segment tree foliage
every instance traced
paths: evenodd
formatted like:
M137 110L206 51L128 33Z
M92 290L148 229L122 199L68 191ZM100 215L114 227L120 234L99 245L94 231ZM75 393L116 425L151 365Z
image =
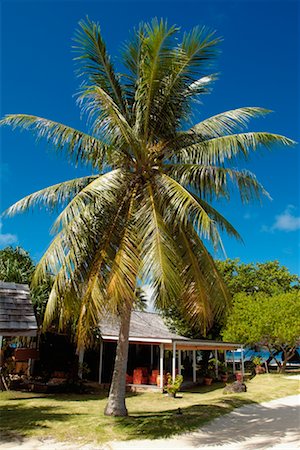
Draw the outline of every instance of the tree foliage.
M6 247L0 251L0 280L6 282L13 282L17 283L26 284L30 283L35 267L35 266L28 252L20 247L12 248L14 247Z
M217 261L217 266L224 279L225 283L232 295L243 292L248 293L253 293L262 292L271 295L288 292L294 290L299 290L300 286L300 279L297 275L291 274L285 266L281 266L278 261L270 261L262 263L250 263L248 264L242 263L237 259L227 259L224 261Z
M285 368L286 363L295 353L296 348L300 342L300 292L297 290L291 292L272 295L268 295L262 292L254 295L243 293L235 295L232 310L222 333L224 340L244 343L250 345L260 344L266 346L273 355L283 351L283 368Z

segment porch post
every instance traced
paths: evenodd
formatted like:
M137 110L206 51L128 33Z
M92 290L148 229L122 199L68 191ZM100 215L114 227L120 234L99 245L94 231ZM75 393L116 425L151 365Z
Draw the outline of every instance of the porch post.
M172 377L174 381L176 374L176 343L174 340L173 344L172 361Z
M100 346L99 359L99 377L98 381L100 385L102 382L102 375L103 359L103 342L101 338L100 342Z
M227 350L224 350L224 360L225 366L227 369Z
M235 357L234 350L232 351L233 361L233 373L234 375L236 371L235 364Z
M193 355L193 383L196 383L196 350L191 351L194 353L192 353Z
M178 353L178 372L180 376L181 374L181 358L182 352L179 348Z
M218 379L218 353L217 348L214 353L215 353L215 358L216 362L215 365L215 369L216 379Z
M78 370L78 376L81 380L82 378L82 366L84 359L84 347L81 347L79 351L78 358L79 367Z
M244 376L244 353L243 355L244 351L243 346L241 346L241 367L242 379Z
M2 365L2 348L3 340L3 336L0 336L0 368Z
M163 389L163 382L164 360L164 344L161 343L160 346L160 388Z

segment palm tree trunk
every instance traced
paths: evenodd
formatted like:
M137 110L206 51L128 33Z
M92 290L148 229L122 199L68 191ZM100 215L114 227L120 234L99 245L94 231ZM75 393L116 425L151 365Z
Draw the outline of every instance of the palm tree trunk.
M121 316L121 321L115 361L113 375L107 404L104 411L104 415L115 416L125 416L128 414L125 402L126 382L126 375L128 355L130 321L131 313L131 305L125 308Z

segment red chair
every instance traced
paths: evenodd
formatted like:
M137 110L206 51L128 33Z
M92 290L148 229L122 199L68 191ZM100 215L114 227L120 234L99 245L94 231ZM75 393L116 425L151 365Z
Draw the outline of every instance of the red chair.
M133 372L133 384L148 384L148 372L147 368L136 368Z
M157 377L159 374L159 370L152 370L152 372L149 378L149 383L152 385L156 385L157 383Z

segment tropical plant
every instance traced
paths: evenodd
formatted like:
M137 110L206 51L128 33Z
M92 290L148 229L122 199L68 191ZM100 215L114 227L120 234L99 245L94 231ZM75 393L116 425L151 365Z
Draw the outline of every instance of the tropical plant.
M265 116L269 110L256 107L247 107L225 112L190 126L193 101L207 93L216 76L206 72L216 56L219 39L205 28L195 28L178 40L179 29L155 18L150 24L141 24L125 47L123 73L117 73L109 56L98 25L88 19L81 22L75 39L79 74L84 78L78 98L79 104L89 120L90 135L53 121L30 115L11 114L2 119L2 124L30 130L39 138L44 138L76 161L91 164L96 174L48 187L26 197L8 209L9 216L39 204L53 209L57 204L66 205L56 220L53 229L56 236L37 266L33 282L37 285L50 271L55 277L45 316L45 327L51 322L55 312L59 311L61 326L76 318L78 347L89 345L100 315L107 309L121 316L119 340L106 414L125 415L125 382L130 316L137 288L145 282L150 285L157 309L166 309L175 301L181 302L187 315L200 322L203 330L208 329L229 303L228 292L203 241L208 239L215 246L221 245L219 230L225 230L229 235L239 238L237 231L210 203L215 199L230 199L231 185L237 185L243 203L268 194L252 173L234 168L239 157L247 159L251 150L256 150L262 145L268 148L275 144L289 145L293 142L286 137L266 132L244 132L250 118Z
M252 361L255 366L260 366L262 363L262 358L258 356L256 356L252 358Z
M183 381L183 376L178 374L176 375L174 379L172 377L170 373L168 373L167 376L167 383L165 387L165 389L167 392L169 394L175 397L176 397L177 392L179 392L181 386Z

